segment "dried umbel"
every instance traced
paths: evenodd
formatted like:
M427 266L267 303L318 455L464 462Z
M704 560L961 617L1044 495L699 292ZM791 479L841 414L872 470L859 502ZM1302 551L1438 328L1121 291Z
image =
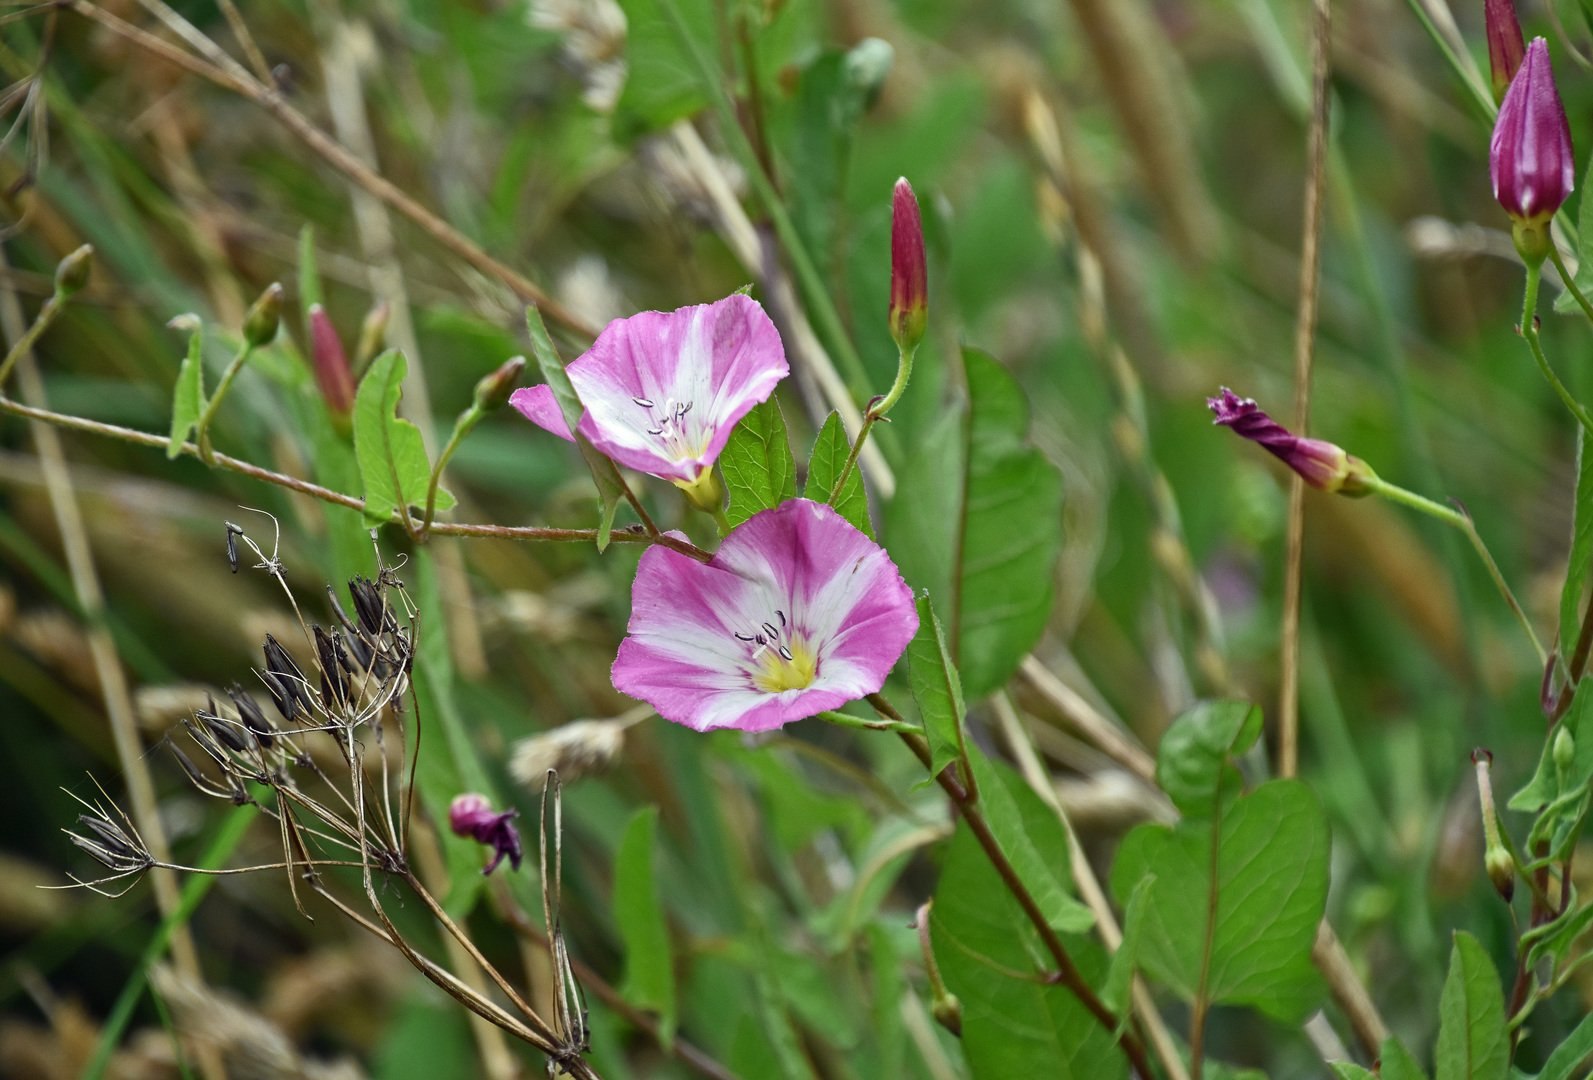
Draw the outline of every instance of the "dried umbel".
M227 523L227 560L236 569L252 554L254 567L277 581L290 603L301 633L285 641L267 634L258 667L219 694L208 694L165 742L174 761L198 792L270 819L282 842L281 860L263 865L205 871L155 860L125 813L86 801L70 840L105 869L105 876L75 883L112 896L107 886L158 867L185 872L232 873L285 869L296 904L306 914L300 893L307 890L397 950L408 962L467 1009L548 1055L550 1073L595 1078L583 1057L588 1045L581 990L575 983L559 923L559 826L557 777L545 786L540 846L545 935L535 937L549 949L556 983L554 1013L546 1019L485 958L410 867L407 844L412 810L402 722L419 711L404 706L411 679L419 614L394 567L377 556L375 575L348 581L348 606L329 588L330 620L324 625L309 624L274 547L268 555L240 525ZM395 885L408 891L484 970L499 993L489 997L410 945L383 907L383 896ZM513 811L494 812L483 797L456 808L455 828L493 847L497 857L518 864L522 855ZM357 874L367 907L361 911L339 892L329 872L339 867Z

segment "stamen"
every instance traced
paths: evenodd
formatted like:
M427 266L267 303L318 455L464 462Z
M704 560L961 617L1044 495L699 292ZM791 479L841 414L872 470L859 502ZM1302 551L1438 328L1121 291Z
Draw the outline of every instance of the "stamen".
M777 639L779 637L779 633L769 622L764 622L761 627L766 633L769 638Z
M786 646L781 646L778 651L783 659L789 662L793 661L794 657L790 650Z
M654 407L654 402L644 397L633 397L633 402L641 408L650 409Z
M648 429L648 434L655 436L663 436L663 428L658 429Z
M782 629L787 626L787 619L785 613L781 610L776 609L776 613L779 618Z
M744 642L750 643L754 640L752 636L742 634L738 632L733 636Z

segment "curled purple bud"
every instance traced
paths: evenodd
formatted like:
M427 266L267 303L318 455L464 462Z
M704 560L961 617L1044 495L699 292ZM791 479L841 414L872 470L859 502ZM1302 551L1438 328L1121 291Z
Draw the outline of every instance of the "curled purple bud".
M507 856L514 869L518 869L522 858L520 838L513 821L518 815L518 811L512 808L502 812L494 812L485 796L473 793L458 795L450 804L449 817L450 827L456 835L472 838L494 850L493 858L482 872L489 875Z
M1340 447L1326 441L1296 436L1274 420L1251 399L1240 397L1224 386L1217 397L1209 398L1206 403L1214 415L1216 424L1229 427L1242 437L1260 445L1282 461L1312 486L1324 491L1353 495L1366 495L1375 476L1369 466Z

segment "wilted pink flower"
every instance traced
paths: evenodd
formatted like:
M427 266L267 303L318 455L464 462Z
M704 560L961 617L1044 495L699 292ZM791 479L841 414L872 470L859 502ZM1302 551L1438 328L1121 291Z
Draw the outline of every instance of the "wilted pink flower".
M522 856L520 838L513 821L518 815L518 811L512 808L502 812L495 812L486 798L480 794L470 793L457 796L450 805L449 814L450 827L456 835L472 838L494 850L492 861L483 869L483 874L491 874L506 856L515 870L519 868Z
M927 273L924 240L919 205L909 182L899 177L893 192L893 215L891 241L892 267L889 321L892 336L901 350L908 353L917 347L925 332L927 320Z
M1554 82L1546 41L1542 37L1533 39L1500 107L1490 145L1490 169L1494 195L1506 212L1520 224L1545 223L1560 207L1574 189L1574 157L1566 115Z
M1312 486L1325 491L1354 495L1366 493L1366 482L1376 477L1370 467L1335 444L1321 440L1296 436L1275 421L1251 399L1239 397L1223 386L1218 397L1206 399L1217 425L1228 426L1241 436L1260 445L1277 457Z
M633 585L632 615L611 674L615 688L652 705L663 718L703 731L724 727L759 732L812 716L879 690L918 628L913 596L886 552L827 505L798 498L757 514L730 532L708 564L656 545L643 554Z
M1522 63L1525 46L1513 0L1485 0L1485 26L1489 53L1492 87L1496 101L1501 100Z
M321 305L315 304L309 308L310 342L312 363L316 380L325 401L334 414L346 417L352 410L355 398L355 385L345 351L335 328Z
M765 400L789 370L777 330L757 302L737 293L712 304L687 307L670 313L646 312L609 323L587 352L567 366L568 375L585 409L578 428L596 448L620 464L684 486L694 485L720 454L735 424L755 405ZM549 386L518 389L509 400L531 422L565 439L573 438Z

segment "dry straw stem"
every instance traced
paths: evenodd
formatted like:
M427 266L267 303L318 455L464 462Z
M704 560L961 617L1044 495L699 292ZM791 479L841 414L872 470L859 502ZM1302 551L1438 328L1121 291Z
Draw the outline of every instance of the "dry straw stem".
M1175 250L1185 259L1199 259L1210 251L1219 235L1216 213L1200 179L1202 173L1190 134L1194 130L1188 93L1178 59L1145 0L1070 0L1070 5L1088 43L1106 91L1104 95L1115 112L1138 162L1140 174L1157 204Z
M137 46L219 86L243 96L269 113L310 149L360 187L417 225L439 244L482 273L501 282L526 302L535 303L547 319L588 337L595 337L598 329L548 295L531 280L501 262L360 159L345 146L313 124L284 98L276 87L256 78L160 0L144 0L144 5L193 48L205 55L199 56L134 25L88 0L72 0L70 10L120 35Z
M1314 0L1312 15L1312 105L1309 125L1295 341L1295 431L1304 438L1308 428L1310 389L1320 286L1320 244L1326 169L1331 51L1331 13L1329 0ZM1279 775L1293 777L1298 769L1298 724L1299 637L1304 537L1304 481L1291 473L1286 552L1285 585L1280 648Z

